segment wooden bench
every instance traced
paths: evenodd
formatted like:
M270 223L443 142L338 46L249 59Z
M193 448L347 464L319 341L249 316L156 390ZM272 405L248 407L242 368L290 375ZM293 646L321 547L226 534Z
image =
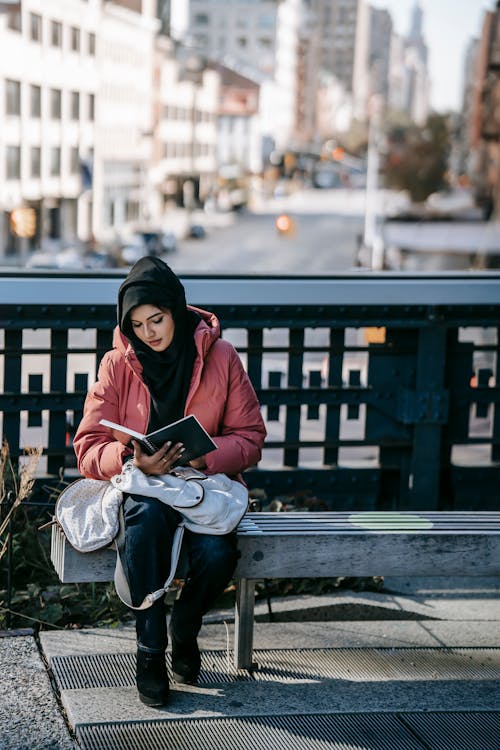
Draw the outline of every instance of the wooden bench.
M398 576L495 576L500 574L500 512L332 512L248 513L238 528L238 544L241 554L235 573L237 584L235 619L234 661L236 668L252 669L255 586L256 580L269 578ZM70 547L60 529L53 526L51 559L62 582L108 581L113 579L115 552L109 549L83 555Z

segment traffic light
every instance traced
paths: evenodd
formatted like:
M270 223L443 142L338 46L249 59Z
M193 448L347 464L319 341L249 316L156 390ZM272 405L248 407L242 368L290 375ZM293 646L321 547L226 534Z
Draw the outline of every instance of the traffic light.
M36 213L33 208L25 207L21 207L11 211L10 216L10 226L12 234L20 238L32 238L36 233Z

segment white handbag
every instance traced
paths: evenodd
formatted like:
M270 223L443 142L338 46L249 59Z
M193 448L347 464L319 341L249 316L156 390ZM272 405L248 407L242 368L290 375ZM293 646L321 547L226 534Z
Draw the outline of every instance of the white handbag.
M248 508L248 491L245 486L221 473L209 475L189 467L178 467L170 473L158 476L146 475L132 462L126 462L121 473L112 477L111 482L114 488L124 493L154 497L178 511L183 516L185 528L196 533L215 534L226 534L235 529Z
M215 534L227 534L235 529L248 508L248 491L241 483L233 480L221 473L209 476L188 467L176 468L175 473L158 476L147 476L131 462L126 462L120 475L113 476L111 481L87 479L77 480L64 489L57 500L55 508L55 520L63 530L68 541L78 552L86 553L112 545L117 551L114 581L118 596L129 607L136 610L148 608L166 593L175 576L185 527L196 533ZM172 548L170 573L162 588L148 594L137 608L132 604L129 586L121 558L124 551L125 537L122 503L124 493L154 497L169 505L180 513L182 518L175 532Z
M94 551L111 545L119 531L119 512L123 497L121 492L114 488L110 481L87 479L75 480L61 492L56 502L55 509L55 520L62 529L68 541L77 551L85 553Z

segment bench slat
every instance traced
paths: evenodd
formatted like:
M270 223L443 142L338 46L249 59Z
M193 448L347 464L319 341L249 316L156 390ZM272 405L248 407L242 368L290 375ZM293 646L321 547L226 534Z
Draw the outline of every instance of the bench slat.
M404 576L463 575L500 575L500 535L442 533L438 534L315 534L294 536L292 546L288 534L254 537L239 537L241 555L236 572L236 576L257 579L269 577L280 578L312 577L397 575Z

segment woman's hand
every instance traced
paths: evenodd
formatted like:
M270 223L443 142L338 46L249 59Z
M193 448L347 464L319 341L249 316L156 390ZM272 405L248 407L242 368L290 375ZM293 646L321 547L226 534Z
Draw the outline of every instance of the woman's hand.
M133 462L144 474L151 475L159 475L169 473L184 451L184 447L182 443L176 443L173 445L169 442L165 443L158 451L151 455L143 451L138 441L132 440L134 448L134 457Z

